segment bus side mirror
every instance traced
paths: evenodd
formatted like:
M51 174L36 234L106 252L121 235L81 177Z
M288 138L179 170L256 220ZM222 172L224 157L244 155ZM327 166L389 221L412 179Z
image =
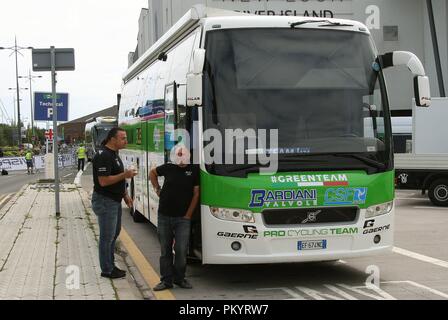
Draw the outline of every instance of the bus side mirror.
M425 76L416 76L414 79L414 85L415 97L416 105L419 107L428 107L431 105L431 101L430 88L429 78Z
M205 61L205 49L195 49L193 53L192 66L192 71L187 76L187 106L191 107L195 107L202 106L203 102L203 72Z
M193 73L196 74L202 74L204 67L205 60L206 56L206 50L204 49L195 49L193 53L193 62L192 60L193 66Z
M202 74L198 75L191 73L187 75L187 106L190 107L197 107L202 106L202 97L203 93L202 86L202 78L203 80Z
M414 89L415 95L416 105L420 107L429 107L431 103L431 99L429 79L426 75L424 67L419 58L414 54L410 52L404 51L394 51L380 56L379 59L381 63L383 69L396 66L404 66L408 68L414 76Z

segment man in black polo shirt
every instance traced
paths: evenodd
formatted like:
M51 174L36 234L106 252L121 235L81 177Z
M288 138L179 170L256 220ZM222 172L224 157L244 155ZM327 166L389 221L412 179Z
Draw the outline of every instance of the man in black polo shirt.
M158 220L158 232L161 249L160 265L161 281L154 289L156 291L164 290L173 287L173 283L182 288L188 289L192 288L191 284L185 279L187 256L191 225L191 219L199 201L199 172L196 166L190 164L190 154L188 150L185 146L180 146L175 149L174 164L166 164L151 170L150 175L151 183L160 199L159 203ZM165 178L162 189L158 182L159 175ZM175 254L173 258L173 242Z
M136 171L132 170L124 170L123 164L118 154L119 150L125 148L127 144L127 139L126 132L120 128L114 128L110 130L106 139L103 143L104 148L94 156L93 163L93 168L94 190L92 197L92 208L98 218L98 222L100 231L99 244L99 255L101 271L101 276L109 278L120 278L125 276L126 272L120 269L115 266L114 256L115 244L121 229L121 221L122 211L121 202L123 199L130 209L133 205L133 201L126 193L125 179L130 179L136 175Z

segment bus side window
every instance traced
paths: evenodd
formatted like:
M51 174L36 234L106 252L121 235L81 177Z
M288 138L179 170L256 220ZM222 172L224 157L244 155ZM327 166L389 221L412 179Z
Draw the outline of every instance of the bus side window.
M170 153L175 144L174 137L175 125L175 121L174 114L176 103L176 85L177 84L174 83L166 85L165 90L165 133L164 140L165 162L168 162Z
M176 117L176 124L175 122L176 129L184 129L188 130L189 129L187 125L187 109L185 104L186 90L186 86L184 85L178 85L177 88L177 100L176 113L175 111Z

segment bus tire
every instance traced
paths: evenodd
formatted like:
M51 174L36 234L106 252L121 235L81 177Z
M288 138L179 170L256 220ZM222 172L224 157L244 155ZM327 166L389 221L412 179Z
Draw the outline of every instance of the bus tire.
M428 195L431 201L434 205L444 207L448 207L448 180L446 179L439 179L431 183L431 184L428 191Z
M146 221L146 218L138 211L134 209L132 209L132 213L133 221L136 223L142 223Z

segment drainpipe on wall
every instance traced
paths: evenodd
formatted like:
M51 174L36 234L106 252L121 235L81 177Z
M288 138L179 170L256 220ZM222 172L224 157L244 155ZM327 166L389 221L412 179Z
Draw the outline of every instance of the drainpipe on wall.
M436 30L432 0L426 0L427 4L431 34L435 61L436 68L439 88L440 93L440 97L446 97L444 82L443 76L440 56L439 47Z

